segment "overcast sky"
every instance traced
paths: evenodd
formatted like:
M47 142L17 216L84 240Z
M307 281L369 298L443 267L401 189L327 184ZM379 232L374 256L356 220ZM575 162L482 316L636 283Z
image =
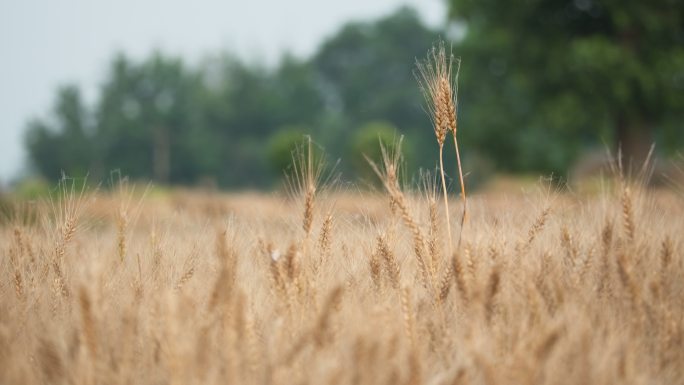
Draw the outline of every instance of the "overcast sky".
M121 51L136 58L142 58L158 48L170 54L179 55L193 64L206 55L226 49L246 59L261 59L274 64L285 50L304 58L313 52L322 39L334 33L344 22L354 19L372 19L389 13L405 3L417 9L426 23L433 26L442 24L446 14L444 0L356 0L334 1L309 0L127 0L0 0L0 185L5 184L27 167L22 142L24 127L31 116L45 116L51 107L56 87L68 83L80 85L89 104L93 102L109 61L115 52Z

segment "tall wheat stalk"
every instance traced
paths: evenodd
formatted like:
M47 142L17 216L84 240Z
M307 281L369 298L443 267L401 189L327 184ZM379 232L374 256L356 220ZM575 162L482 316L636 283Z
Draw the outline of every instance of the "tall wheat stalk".
M456 112L457 102L457 81L460 68L460 59L456 59L452 54L447 56L444 43L440 42L437 46L432 48L424 61L417 61L418 72L416 76L421 90L426 100L427 111L433 125L439 149L440 172L445 208L446 223L449 243L449 254L453 254L453 243L451 231L447 191L443 158L443 148L446 137L449 132L453 134L459 173L459 177L464 205L463 216L461 222L461 235L465 218L466 209L465 201L466 197L459 151L456 135L457 127L457 116ZM456 64L456 73L454 77L453 68ZM459 247L461 237L459 235Z

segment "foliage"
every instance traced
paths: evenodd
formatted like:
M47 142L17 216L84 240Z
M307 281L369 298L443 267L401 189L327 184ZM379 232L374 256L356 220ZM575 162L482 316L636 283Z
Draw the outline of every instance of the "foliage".
M439 34L423 26L414 10L403 8L386 18L366 23L350 23L325 42L310 60L302 60L286 55L275 68L266 68L256 63L246 63L228 54L219 55L208 59L197 68L190 68L179 59L157 52L142 62L136 62L121 54L114 58L95 106L91 108L82 104L77 87L69 86L58 93L54 119L35 119L30 125L26 140L33 164L38 172L50 180L56 180L65 172L70 175L92 174L91 180L99 181L114 169L135 179L152 179L161 184L193 184L209 178L226 187L268 187L290 163L289 152L294 136L311 135L334 157L346 156L356 129L369 121L384 119L396 126L402 133L413 132L418 139L430 130L416 130L427 123L411 73L414 57L422 53ZM361 167L349 165L339 170L351 176Z
M638 161L643 159L652 141L657 139L661 149L671 151L684 144L683 136L674 137L673 132L681 132L684 107L684 9L679 2L671 0L641 1L533 0L522 3L487 0L450 0L450 17L465 24L465 36L457 50L463 56L462 87L463 123L473 129L465 133L469 140L510 170L528 170L563 171L584 146L605 143L621 145L627 156Z
M430 30L423 25L414 10L407 8L400 8L395 14L373 23L351 23L342 28L335 36L324 42L313 59L314 65L329 93L330 107L349 117L353 125L379 119L387 120L404 132L410 132L427 125L426 117L421 108L422 98L416 87L416 83L412 73L416 58L424 55L426 51L439 36L439 32Z
M58 89L51 115L29 121L25 143L34 171L53 182L65 173L98 182L114 170L138 180L152 179L159 184L195 184L206 180L223 187L270 188L286 166L288 133L279 133L282 128L300 126L303 134L311 135L334 159L343 159L338 170L348 179L369 174L364 162L358 155L360 146L369 153L374 122L383 121L395 128L415 155L413 166L432 169L437 162L432 128L413 74L416 58L421 58L440 36L449 37L451 31L427 28L411 8L401 8L393 14L371 22L350 22L323 42L310 58L301 59L286 55L273 67L246 62L226 53L216 55L193 67L158 51L142 61L120 54L114 57L94 105L84 104L78 87L71 85ZM481 168L520 172L538 171L563 175L583 151L609 143L621 144L625 153L639 160L654 139L664 153L683 148L684 106L684 7L668 0L615 2L540 0L517 2L450 0L450 16L464 32L463 39L453 39L452 52L462 58L458 113L459 137L466 173L479 173ZM456 176L455 164L446 163L447 176ZM445 159L453 159L452 148L445 146Z
M58 90L52 116L50 121L33 120L29 122L26 136L27 148L29 155L40 173L51 180L58 180L64 171L68 171L72 176L85 176L92 165L94 155L93 146L93 128L90 124L90 115L83 103L79 89L73 86L65 86Z
M110 69L109 81L104 84L97 109L97 125L96 132L98 156L96 160L101 168L100 173L115 169L121 169L123 173L134 178L151 177L162 183L173 181L179 183L194 182L198 174L196 156L201 156L207 138L201 133L201 107L194 96L199 92L198 76L184 66L179 59L165 57L156 52L152 57L140 64L132 63L123 56L116 57Z
M385 148L387 152L392 152L396 151L397 138L398 134L396 127L387 122L381 121L374 121L365 124L356 131L352 139L350 150L350 157L357 175L368 181L375 180L376 177L368 163L369 161L377 164L381 164L382 160L381 148ZM406 146L402 146L405 153L406 151Z
M305 127L299 126L287 126L278 130L275 134L271 136L267 145L268 159L271 165L272 170L276 173L281 173L284 171L292 168L293 158L293 153L298 146L302 146L307 141L305 136L308 131Z

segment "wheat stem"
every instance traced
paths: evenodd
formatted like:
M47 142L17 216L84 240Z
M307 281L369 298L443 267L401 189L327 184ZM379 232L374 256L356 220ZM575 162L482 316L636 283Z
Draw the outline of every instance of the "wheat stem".
M456 132L454 130L453 136L456 154L460 185L461 187L461 195L463 203L463 211L461 219L461 229L460 227L458 246L460 248L462 237L464 225L467 218L467 199L464 180L460 155L459 148L456 136Z
M444 201L445 209L445 215L446 223L448 238L448 247L449 255L453 255L453 247L452 234L450 224L450 220L448 200L444 169L443 160L443 145L440 143L439 150L440 172L441 178Z

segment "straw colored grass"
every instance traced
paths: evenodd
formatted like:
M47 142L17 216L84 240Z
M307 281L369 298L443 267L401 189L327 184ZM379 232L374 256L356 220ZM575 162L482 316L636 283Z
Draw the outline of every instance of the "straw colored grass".
M325 165L314 155L311 138L296 153L287 195L235 194L177 191L149 198L123 182L110 191L79 190L73 182L62 182L59 196L26 205L18 201L0 231L0 384L483 384L684 384L684 194L647 189L620 177L598 196L580 196L541 184L538 190L507 195L482 193L467 201L456 137L457 82L452 72L454 61L440 44L419 68L440 152L440 176L445 214L444 223L439 220L434 177L425 174L418 189L400 185L401 139L391 149L382 148L382 164L370 163L384 187L383 193L355 192L326 184ZM452 244L442 149L448 133L454 137L464 207L458 244ZM467 208L469 231L463 233Z
M678 384L684 377L684 310L683 197L667 191L651 191L632 185L628 196L621 186L597 196L576 196L543 188L523 194L496 195L482 194L471 197L471 228L464 236L464 248L450 255L444 238L430 244L437 251L428 253L427 239L434 226L434 213L424 195L398 187L392 154L387 165L378 166L389 191L385 194L335 192L318 185L311 215L303 214L308 190L290 196L232 195L180 192L164 197L121 196L120 191L75 193L32 205L43 220L29 223L14 220L0 229L4 257L0 267L0 383L46 384L91 383L273 384L302 383L373 384L497 384L520 383L559 384ZM126 258L121 258L120 206L131 199L140 200L140 214L126 224ZM311 236L301 224L311 221ZM219 207L222 214L206 210ZM53 268L59 255L59 271Z

